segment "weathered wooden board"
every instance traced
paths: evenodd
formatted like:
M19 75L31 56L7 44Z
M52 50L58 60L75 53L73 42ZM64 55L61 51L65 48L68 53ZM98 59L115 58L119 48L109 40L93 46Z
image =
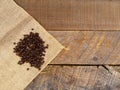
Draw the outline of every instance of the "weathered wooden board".
M36 79L31 82L31 84L24 90L119 90L120 88L120 74L114 71L111 72L113 73L108 72L107 70L102 67L97 68L96 66L71 66L73 67L65 66L62 67L58 66L47 66L47 68L43 71L40 74Z
M62 51L52 62L51 64L119 64L120 66L120 32L118 31L114 32L116 31L48 31L60 42L68 49Z
M119 26L120 20L119 21L120 16L120 1L118 0L68 0L47 0L14 0L20 5L34 17L48 30L120 30L120 24Z
M51 60L53 60L56 56L63 48L63 46L54 38L35 20L27 13L12 0L0 0L0 90L23 90L45 67L49 64ZM18 62L20 59L21 58L15 55L13 48L15 47L13 43L15 42L19 42L20 39L22 39L24 34L27 34L31 32L31 28L35 28L33 32L37 32L45 42L45 44L48 44L49 46L50 47L46 50L46 54L44 58L45 63L41 66L41 70L39 70L33 67L31 67L30 66L28 63L23 65L19 65ZM30 67L30 69L29 71L25 70Z

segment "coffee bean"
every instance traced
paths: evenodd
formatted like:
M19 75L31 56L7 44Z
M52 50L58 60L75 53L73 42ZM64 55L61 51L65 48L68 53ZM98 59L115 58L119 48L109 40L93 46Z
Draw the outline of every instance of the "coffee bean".
M29 68L26 69L29 70Z
M34 30L34 28L30 29L33 30Z

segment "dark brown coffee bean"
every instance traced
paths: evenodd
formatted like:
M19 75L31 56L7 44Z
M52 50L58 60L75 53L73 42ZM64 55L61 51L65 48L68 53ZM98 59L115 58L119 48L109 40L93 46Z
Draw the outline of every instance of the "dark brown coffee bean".
M29 70L29 68L26 69Z
M12 43L15 45L16 43L17 42Z
M34 30L34 28L30 29L33 30Z

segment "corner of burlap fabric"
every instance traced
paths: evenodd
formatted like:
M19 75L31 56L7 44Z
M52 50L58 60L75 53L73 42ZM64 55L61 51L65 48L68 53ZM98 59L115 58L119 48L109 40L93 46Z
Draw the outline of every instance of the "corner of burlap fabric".
M60 52L64 47L52 36L31 16L24 10L19 6L12 0L0 0L0 90L9 90L7 89L16 90L23 90L38 74L54 59ZM45 42L45 43L49 45L49 47L46 52L45 58L45 62L42 66L40 71L34 68L30 68L29 72L28 70L27 72L26 68L29 67L29 64L19 65L16 63L18 62L20 58L13 53L13 49L14 47L13 42L18 42L20 38L22 38L24 34L28 34L30 32L31 28L34 28L34 32L37 32Z

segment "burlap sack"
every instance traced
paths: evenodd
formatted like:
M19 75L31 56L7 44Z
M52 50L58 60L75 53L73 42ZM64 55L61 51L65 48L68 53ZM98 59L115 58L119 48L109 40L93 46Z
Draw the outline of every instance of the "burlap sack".
M42 70L46 67L48 63L55 58L58 53L63 49L63 46L53 37L35 20L27 13L12 0L0 0L0 90L22 90L37 76L40 72ZM45 58L45 62L42 66L42 68L40 71L33 67L32 66L28 72L25 68L30 67L30 65L29 64L19 65L17 64L20 59L20 58L13 53L13 49L14 47L13 42L18 42L21 37L22 39L24 34L28 34L30 32L31 28L34 28L34 32L38 32L39 34L46 43L49 44L49 48L47 50Z

